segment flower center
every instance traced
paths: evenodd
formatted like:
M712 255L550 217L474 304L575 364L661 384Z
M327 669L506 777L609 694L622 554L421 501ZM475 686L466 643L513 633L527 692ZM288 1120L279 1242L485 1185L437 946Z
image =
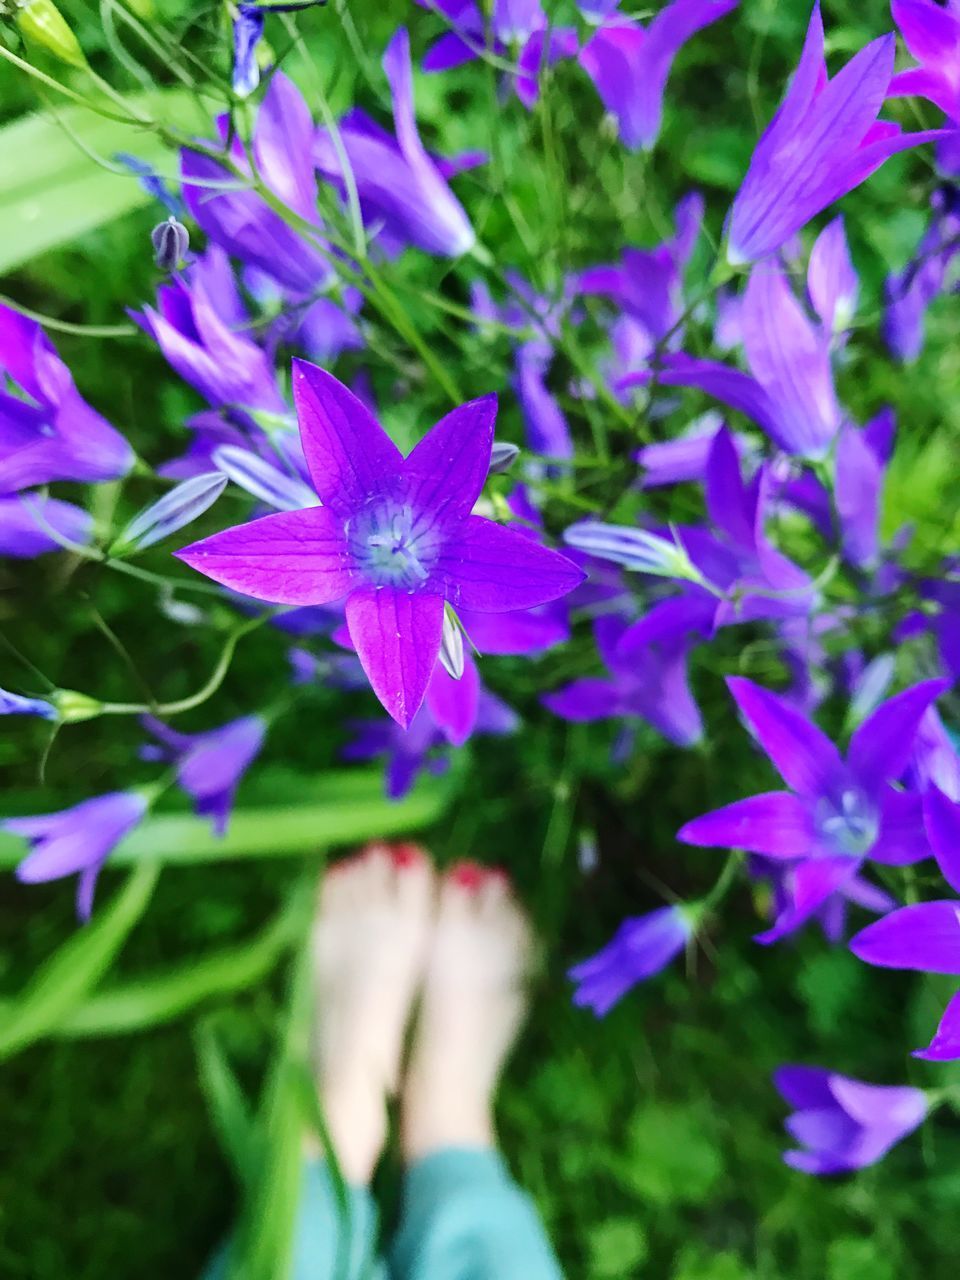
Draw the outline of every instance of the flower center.
M426 581L439 552L440 542L430 522L414 512L409 504L400 500L377 498L348 522L347 533L350 550L357 564L375 585L400 587L413 591Z
M854 787L848 787L841 792L838 798L823 799L816 815L816 823L820 836L834 853L858 857L867 853L876 840L879 828L879 817L875 807L862 791Z

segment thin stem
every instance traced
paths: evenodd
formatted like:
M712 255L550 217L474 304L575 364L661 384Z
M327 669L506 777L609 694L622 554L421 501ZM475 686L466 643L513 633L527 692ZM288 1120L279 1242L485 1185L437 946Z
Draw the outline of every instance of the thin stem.
M0 303L51 330L79 336L108 338L134 336L140 331L132 324L116 325L91 325L74 323L57 319L32 310L4 294L0 293Z

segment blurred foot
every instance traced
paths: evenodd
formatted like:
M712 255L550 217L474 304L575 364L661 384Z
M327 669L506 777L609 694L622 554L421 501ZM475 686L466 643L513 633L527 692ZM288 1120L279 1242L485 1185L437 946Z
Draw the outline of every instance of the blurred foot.
M403 1095L402 1138L405 1159L410 1163L442 1147L488 1147L494 1145L491 1102L502 1066L527 1008L524 987L531 950L531 932L504 874L464 862L451 869L442 880L428 958L417 1031Z
M345 1179L358 1186L368 1183L387 1137L386 1097L397 1089L406 1024L424 968L434 904L433 869L421 849L409 844L373 844L354 857L329 868L323 882L313 940L315 982L318 1087L331 1141Z

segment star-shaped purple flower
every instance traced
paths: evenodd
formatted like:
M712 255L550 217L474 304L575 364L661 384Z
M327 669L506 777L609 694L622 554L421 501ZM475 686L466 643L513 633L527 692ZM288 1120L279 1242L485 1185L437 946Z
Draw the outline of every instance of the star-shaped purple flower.
M362 403L332 375L302 360L293 361L293 388L303 447L312 481L324 506L275 514L216 534L177 553L187 564L227 587L275 604L316 605L343 600L350 637L375 692L393 719L407 728L422 701L439 652L445 603L490 614L528 608L560 598L582 582L584 574L569 560L518 532L471 513L489 470L497 399L492 394L456 408L437 423L406 458Z
M756 939L770 943L797 929L854 877L865 858L897 866L917 861L928 855L921 796L890 786L906 769L920 721L935 699L949 686L942 680L925 681L887 700L854 732L845 761L825 733L782 698L748 680L734 677L727 682L742 714L758 742L791 789L751 796L690 821L677 833L680 840L697 846L738 848L778 859L795 860L791 901L771 928Z

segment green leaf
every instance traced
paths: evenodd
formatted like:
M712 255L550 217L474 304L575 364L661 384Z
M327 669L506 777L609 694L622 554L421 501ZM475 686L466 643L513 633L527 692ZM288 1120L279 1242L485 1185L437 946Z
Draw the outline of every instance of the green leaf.
M440 816L451 795L450 787L434 777L423 778L406 799L395 803L384 797L380 770L332 771L304 790L309 792L310 802L236 811L232 817L227 833L221 838L212 833L208 820L186 815L151 815L111 855L110 866L124 866L147 858L160 860L165 865L185 865L248 858L298 855L375 838L385 838L430 824ZM0 831L0 868L14 866L26 854L26 844L21 838Z
M176 170L176 157L157 134L144 128L108 119L80 106L70 106L52 114L34 114L0 128L0 154L5 158L0 170L0 273L8 272L44 252L70 242L136 208L150 204L151 199L133 174L115 173L98 163L94 156L111 163L118 152L127 152L171 174ZM136 110L170 124L190 99L184 92L168 92L130 98ZM203 129L194 113L193 127Z
M704 1117L697 1111L663 1103L650 1103L637 1110L629 1125L630 1157L615 1170L618 1180L645 1200L657 1205L684 1204L697 1205L707 1202L722 1173L723 1165L720 1152L704 1123Z
M242 1186L251 1184L261 1161L261 1142L245 1095L230 1066L229 1061L213 1029L207 1022L197 1028L195 1043L200 1081L220 1143Z
M54 1030L56 1035L69 1038L127 1033L169 1021L187 1012L203 1001L231 995L257 983L270 972L299 935L312 907L314 892L312 878L310 886L298 885L288 902L259 934L248 941L193 958L165 971L111 987L97 993L71 1011Z
M847 1236L834 1240L829 1244L827 1274L829 1280L894 1280L896 1271L885 1244L868 1238Z
M101 979L148 905L159 874L156 862L145 861L135 869L107 907L100 910L91 922L79 929L47 959L19 998L8 1007L0 1031L0 1059L9 1057L51 1032Z

